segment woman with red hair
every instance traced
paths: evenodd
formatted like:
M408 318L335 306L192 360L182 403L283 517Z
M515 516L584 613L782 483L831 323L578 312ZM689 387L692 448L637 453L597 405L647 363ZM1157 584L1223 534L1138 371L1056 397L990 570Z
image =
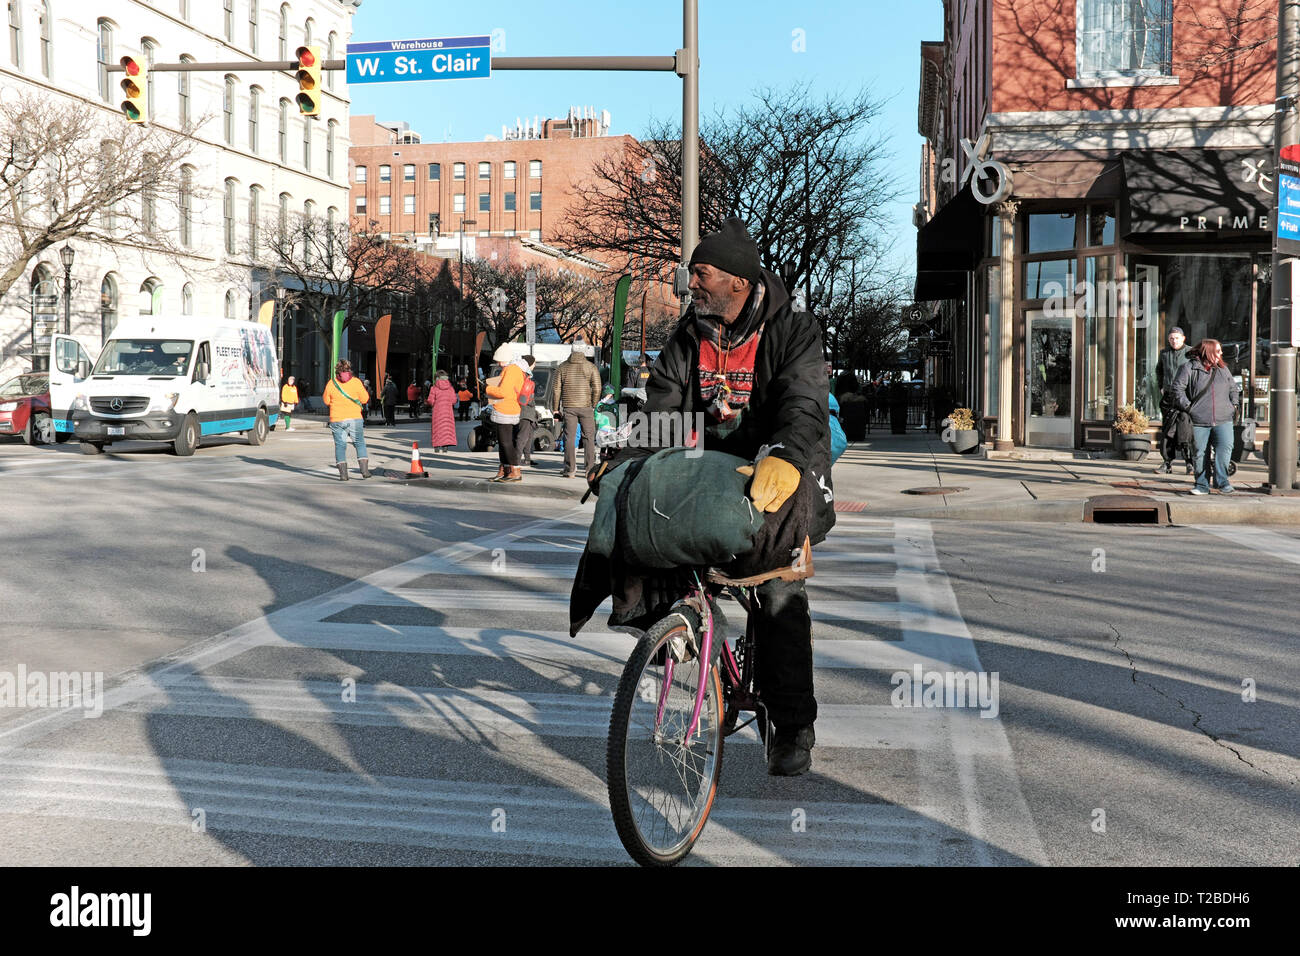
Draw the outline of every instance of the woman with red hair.
M1226 469L1231 457L1234 442L1233 423L1241 398L1240 389L1222 357L1222 349L1218 340L1206 338L1196 346L1189 361L1179 369L1172 388L1173 398L1178 408L1190 415L1193 424L1195 481L1191 495L1209 494L1208 461L1211 443L1214 455L1215 482L1221 494L1232 494L1235 490L1230 484Z

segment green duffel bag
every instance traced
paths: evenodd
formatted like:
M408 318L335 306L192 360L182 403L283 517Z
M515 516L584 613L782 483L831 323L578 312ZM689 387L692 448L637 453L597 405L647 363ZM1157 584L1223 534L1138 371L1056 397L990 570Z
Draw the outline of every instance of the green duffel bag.
M749 478L735 470L750 463L746 460L719 452L696 453L686 448L670 448L652 454L623 490L620 486L617 520L626 524L620 539L625 542L625 559L632 565L650 568L673 568L724 564L751 550L765 519L753 506L746 493Z

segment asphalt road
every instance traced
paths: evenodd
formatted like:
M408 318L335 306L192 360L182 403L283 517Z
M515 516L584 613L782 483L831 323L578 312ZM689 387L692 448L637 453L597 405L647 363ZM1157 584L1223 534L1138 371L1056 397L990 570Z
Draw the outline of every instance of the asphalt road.
M604 738L613 690L633 640L594 621L576 641L567 637L567 594L592 508L559 500L443 490L388 480L331 480L332 443L322 430L279 431L260 449L227 439L185 460L143 445L95 459L65 448L0 447L6 565L0 595L0 674L104 672L104 713L90 720L73 707L0 707L0 864L625 863L604 796ZM720 799L689 864L1278 864L1300 863L1300 730L1294 601L1300 534L1279 530L947 523L847 515L816 554L813 596L819 715L813 773L798 779L767 778L757 742L740 734L727 742ZM975 674L991 695L972 707L928 706L922 693L901 695L918 666L922 675ZM421 426L369 431L373 459L399 461Z

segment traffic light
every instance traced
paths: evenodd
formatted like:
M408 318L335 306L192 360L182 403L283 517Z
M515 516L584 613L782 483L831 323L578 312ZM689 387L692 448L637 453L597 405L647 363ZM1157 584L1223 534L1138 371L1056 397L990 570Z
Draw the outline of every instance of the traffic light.
M316 46L303 46L296 49L297 65L296 75L299 85L299 92L296 99L301 114L308 116L319 116L321 101L320 89L321 83L321 67L320 48Z
M119 106L130 123L147 123L147 105L146 100L147 78L147 67L145 63L131 56L124 56L119 60L125 74L120 83L124 98Z

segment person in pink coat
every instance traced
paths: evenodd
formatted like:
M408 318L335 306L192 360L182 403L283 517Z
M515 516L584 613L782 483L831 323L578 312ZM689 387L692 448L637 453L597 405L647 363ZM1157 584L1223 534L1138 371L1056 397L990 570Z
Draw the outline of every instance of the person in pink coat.
M432 410L432 433L431 444L434 452L442 451L456 446L457 442L455 423L456 390L452 387L447 371L439 371L426 401Z

